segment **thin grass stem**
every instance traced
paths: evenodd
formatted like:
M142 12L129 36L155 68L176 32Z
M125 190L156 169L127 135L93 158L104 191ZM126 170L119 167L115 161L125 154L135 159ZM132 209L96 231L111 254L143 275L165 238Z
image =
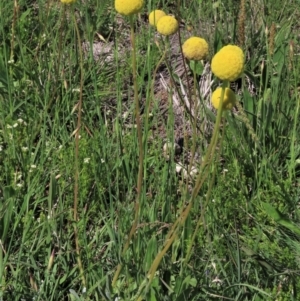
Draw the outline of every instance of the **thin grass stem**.
M124 256L129 246L131 240L136 230L138 222L140 206L142 189L143 177L143 163L144 159L143 152L143 137L141 121L140 114L140 108L138 95L137 72L136 51L135 40L134 25L134 21L133 16L130 16L130 20L131 34L130 34L132 49L132 72L134 88L135 118L136 116L137 133L139 152L139 165L137 181L137 192L135 204L135 214L134 221L131 228L129 235L125 244L122 251L121 255ZM112 281L112 286L115 285L122 268L122 263L118 264L118 265Z
M222 85L222 90L220 102L213 134L206 156L200 167L199 174L188 205L182 212L169 232L165 240L163 249L157 254L148 272L148 283L145 289L147 290L151 283L154 278L155 273L163 257L176 239L180 226L183 226L187 218L192 207L193 203L201 188L208 173L203 173L204 169L207 168L206 171L208 171L214 155L215 150L218 138L219 130L222 117L223 108L223 101L225 93L225 89L228 85L228 81L224 81ZM137 301L142 301L142 296L139 296Z
M73 210L74 230L74 234L76 253L78 266L82 283L84 288L88 287L85 278L83 266L81 258L79 241L77 224L78 214L78 208L79 186L79 142L81 123L82 106L83 94L84 70L83 72L83 56L82 51L81 40L78 26L76 20L75 16L74 7L72 12L74 25L77 36L77 43L80 58L80 89L79 100L77 108L78 114L77 121L77 125L75 133L75 163L74 186L74 201Z

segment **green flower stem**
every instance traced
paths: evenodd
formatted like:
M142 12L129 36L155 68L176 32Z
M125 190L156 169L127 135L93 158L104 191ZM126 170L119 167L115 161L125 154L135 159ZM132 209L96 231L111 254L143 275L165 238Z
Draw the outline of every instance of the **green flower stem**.
M216 121L213 134L212 139L208 148L205 158L200 167L199 174L188 205L182 212L178 218L169 232L165 240L163 249L158 253L153 262L149 270L148 275L148 283L145 289L147 292L153 279L156 271L163 257L171 246L172 244L178 236L178 232L180 228L185 222L192 207L193 203L201 188L204 182L208 175L210 165L212 161L217 143L220 125L221 122L223 109L222 109L225 92L225 88L228 86L228 82L224 81L222 85L222 90L220 102ZM139 295L137 301L142 301L143 297Z
M141 197L143 177L143 138L141 122L140 117L140 109L138 95L136 57L135 37L134 30L134 23L133 16L130 16L131 37L132 53L132 67L133 77L134 91L135 113L136 119L138 140L139 152L139 166L137 182L137 193L135 205L135 217L127 240L123 248L121 256L124 256L129 246L131 240L136 230L138 222L139 213ZM122 268L122 264L120 263L117 268L112 282L112 286L115 285Z
M190 109L192 113L191 119L193 131L192 144L191 155L191 159L188 168L188 174L189 174L192 168L196 150L196 146L197 128L197 121L198 111L197 94L196 73L195 71L197 67L197 61L195 61L195 67L193 71L194 83L193 95L191 95L190 100ZM186 184L188 187L188 182ZM194 95L194 100L193 98Z
M83 88L83 83L84 79L83 74L83 57L81 44L81 40L79 31L75 16L74 7L72 12L74 25L77 36L78 42L77 40L80 59L80 93L79 100L77 108L78 114L77 121L77 125L75 133L75 171L74 182L75 180L74 189L74 203L73 208L74 230L75 245L76 249L77 261L81 279L82 281L83 287L87 287L86 279L85 279L83 266L80 254L80 249L78 233L77 225L78 211L78 199L79 177L79 140L81 124L82 101L83 95L82 96Z
M154 90L156 74L157 74L158 70L165 58L166 52L165 50L162 54L161 58L158 62L152 76L152 81L150 89L150 97L147 97L146 102L146 106L145 104L146 110L146 114L144 114L144 127L146 134L148 131L149 122L150 108L150 104L153 99L154 102Z
M202 174L205 167L210 163L215 151L215 148L217 143L220 125L222 117L223 108L223 101L225 93L225 89L228 85L228 81L223 81L222 86L222 91L217 116L211 141L207 150L205 158L200 167L199 175L196 181L196 184L192 194L192 201L197 195L202 185Z
M186 77L187 87L188 91L188 95L190 99L192 98L191 87L190 88L189 78L185 62L185 58L182 49L182 43L180 26L179 25L178 31L178 40L180 48L181 57L183 65L184 71L184 73ZM177 19L179 24L181 23L180 10L181 12L181 0L177 0L177 13L176 17Z
M229 82L227 81L223 81L222 85L222 89L220 101L219 106L216 123L215 124L214 133L213 131L213 136L212 140L215 142L217 141L214 141L218 139L218 136L220 124L222 117L223 109L222 111L224 97L225 93L225 89L229 86Z
M214 167L212 176L210 180L208 190L206 194L204 206L202 208L200 218L199 218L195 229L191 240L189 244L184 262L187 265L189 261L193 244L196 238L197 233L200 226L200 225L204 224L205 210L209 201L213 187L214 187L215 179L215 173L216 169ZM225 130L224 132L223 130L220 145L221 146L220 148L222 149L222 144L224 137ZM220 152L218 153L218 157L216 158L216 162L219 162ZM207 170L206 175L207 177L209 169Z

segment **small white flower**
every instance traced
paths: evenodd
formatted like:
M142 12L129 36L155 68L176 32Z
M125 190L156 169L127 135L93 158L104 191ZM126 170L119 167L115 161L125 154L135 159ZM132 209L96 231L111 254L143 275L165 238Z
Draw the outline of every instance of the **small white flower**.
M216 266L215 262L212 262L212 265L215 271L216 271Z
M63 146L61 144L58 148L59 150L62 149Z
M91 158L84 158L84 163L89 163L89 162Z
M37 166L33 164L30 166L29 173L32 173L34 169L36 169Z
M127 111L122 114L123 119L127 119L127 118L129 115L129 111Z
M23 147L21 148L23 152L27 152L28 151L28 147Z
M24 120L20 118L16 120L21 124L25 121Z
M18 123L16 123L12 126L15 128L18 127Z
M224 282L222 280L217 277L211 281L213 282L211 283L217 283L215 284L220 285Z
M101 160L101 163L105 163L105 160L101 158L100 162Z
M11 129L13 127L11 125L7 124L6 128L7 126L7 129Z
M20 188L24 185L22 183L18 183L16 186Z
M12 59L8 61L8 64L14 64L14 60Z
M76 88L72 89L72 92L75 93L75 92L79 93L80 92L80 88Z
M0 153L3 149L3 146L1 144L0 147Z

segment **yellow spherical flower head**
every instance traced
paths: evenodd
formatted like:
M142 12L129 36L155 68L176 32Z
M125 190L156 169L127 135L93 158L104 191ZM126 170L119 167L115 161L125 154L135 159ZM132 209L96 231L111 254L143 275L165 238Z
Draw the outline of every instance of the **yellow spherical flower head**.
M162 17L166 16L165 12L161 10L156 10L152 11L149 15L149 21L150 25L154 26L155 27L156 27L158 20Z
M128 16L135 14L136 14L141 11L142 8L144 4L144 1L142 0L115 0L115 8L117 12L123 15Z
M177 32L179 26L178 22L174 17L170 16L164 16L160 18L157 23L157 31L161 34L167 36L171 35Z
M61 0L61 3L66 4L71 4L76 2L76 0Z
M220 49L215 55L212 60L211 67L212 72L220 79L223 80L234 81L242 75L244 67L244 54L241 48L237 46L233 45L229 45Z
M231 110L235 104L236 102L236 96L234 92L229 88L225 88L224 96L222 106L223 110ZM219 109L220 101L221 100L222 88L220 87L213 92L211 100L213 105L215 109Z
M188 39L187 39L182 46L183 53L186 58L190 60L202 60L208 53L208 45L206 41L202 38L198 37L192 37Z

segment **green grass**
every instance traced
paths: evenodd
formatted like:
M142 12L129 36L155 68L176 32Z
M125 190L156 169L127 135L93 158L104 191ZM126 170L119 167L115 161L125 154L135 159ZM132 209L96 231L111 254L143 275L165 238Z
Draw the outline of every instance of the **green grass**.
M178 119L172 108L172 95L180 80L172 68L181 61L180 53L167 54L167 59L158 66L161 55L156 43L163 49L163 41L147 23L147 14L156 7L181 18L181 37L197 35L206 39L210 46L209 62L218 49L229 43L238 44L238 14L240 1L163 0L147 2L141 14L136 18L137 74L143 129L144 169L138 223L126 254L121 254L134 220L139 164L139 151L134 110L134 94L131 61L129 20L117 14L111 0L79 1L73 6L64 6L58 1L18 1L0 2L0 264L0 300L139 300L182 300L300 300L300 226L299 197L300 193L299 90L300 79L299 42L299 14L297 1L291 1L286 6L280 1L246 1L245 56L245 72L241 80L234 83L235 91L247 117L246 122L239 109L224 114L219 141L214 159L208 169L207 177L195 199L185 222L180 228L174 241L159 264L152 282L148 281L148 272L157 255L162 249L169 231L183 209L188 206L196 179L185 180L175 172L175 161L184 162L184 156L192 153L192 148L204 160L217 113L209 105L209 97L201 97L198 125L190 137L183 127L178 135ZM78 159L79 165L78 217L74 221L75 139L81 83L83 100ZM94 56L92 48L85 50L81 62L73 12L80 34L81 44L113 45L108 53ZM162 155L165 141L173 141L179 137L184 139L184 154L176 155L171 152L169 161ZM155 67L169 79L174 78L175 86L168 93L158 85L159 74L153 75ZM75 240L79 243L84 283L78 264ZM112 282L119 263L123 266L114 286ZM212 75L211 92L221 83ZM273 22L275 26L273 45L269 35ZM187 111L183 113L186 124L191 119ZM185 73L182 78L184 89L188 91ZM147 109L153 115L145 122ZM194 78L187 69L190 84ZM203 83L205 79L197 74L199 81ZM170 66L171 75L166 70L166 65ZM193 164L199 168L200 160ZM166 109L163 115L163 101Z

